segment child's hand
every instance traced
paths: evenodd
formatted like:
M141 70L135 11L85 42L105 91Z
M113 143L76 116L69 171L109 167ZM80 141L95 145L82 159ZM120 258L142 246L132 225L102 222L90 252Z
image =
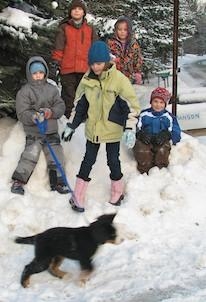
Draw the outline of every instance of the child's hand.
M74 132L75 132L75 130L71 128L67 125L63 133L62 134L62 138L64 141L68 141L69 140L70 141Z
M122 139L125 144L128 148L129 149L133 148L135 144L136 140L136 134L134 130L126 129L123 134L123 135Z
M149 133L145 131L141 130L139 130L136 135L136 138L145 144L148 145L151 143L152 139L152 134Z
M169 141L171 138L171 133L167 130L163 130L158 134L156 135L154 143L157 145L161 146L162 145L167 141Z
M36 125L37 121L37 119L40 123L44 121L44 115L39 112L35 112L32 116L32 120Z
M56 82L57 84L57 73L59 69L59 63L56 61L52 61L49 65L49 78Z
M40 108L40 112L44 114L44 118L46 119L50 119L52 116L52 110L48 108Z

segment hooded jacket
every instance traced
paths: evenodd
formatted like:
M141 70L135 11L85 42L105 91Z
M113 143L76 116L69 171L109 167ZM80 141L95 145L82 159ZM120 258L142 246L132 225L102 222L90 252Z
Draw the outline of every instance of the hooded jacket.
M38 56L34 56L29 59L26 66L26 72L27 82L18 92L16 98L16 110L17 116L20 122L22 122L26 135L39 135L39 130L36 124L32 121L32 117L35 113L40 111L40 108L47 108L51 109L52 113L52 118L48 119L47 130L46 134L56 133L58 130L57 120L64 114L65 110L65 103L61 98L58 91L57 87L47 82L48 74L49 73L47 64L43 58ZM33 80L29 69L31 64L37 61L43 63L46 69L46 74L44 80Z
M115 64L107 70L102 72L101 76L96 76L90 69L83 77L77 89L74 106L68 125L68 126L75 130L81 122L85 120L85 135L88 140L94 143L111 143L120 141L124 130L124 128L135 129L137 121L137 116L140 110L139 104L134 90L130 82L121 72L117 70Z
M115 29L113 37L109 39L108 40L107 42L109 47L112 54L115 58L114 59L117 69L121 71L123 73L132 81L133 81L135 77L135 73L139 72L141 70L141 66L143 62L143 58L142 56L140 47L138 42L136 38L132 36L132 27L131 23L129 19L125 17L120 17L115 24ZM128 37L125 45L122 44L117 35L117 28L119 23L122 23L120 22L125 22L127 23L128 31Z
M91 45L94 41L98 39L93 27L89 25L84 18L82 25L76 28L74 21L70 18L64 19L62 23L58 27L56 36L54 49L52 52L52 60L57 61L60 67L60 74L77 73L85 73L88 68L88 51Z

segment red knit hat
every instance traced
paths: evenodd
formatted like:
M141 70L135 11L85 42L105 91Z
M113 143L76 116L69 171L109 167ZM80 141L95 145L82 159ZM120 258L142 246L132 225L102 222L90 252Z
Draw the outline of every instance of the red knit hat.
M162 99L165 103L165 105L167 105L171 97L171 93L165 88L159 87L155 89L154 89L151 94L150 104L154 98L158 98Z

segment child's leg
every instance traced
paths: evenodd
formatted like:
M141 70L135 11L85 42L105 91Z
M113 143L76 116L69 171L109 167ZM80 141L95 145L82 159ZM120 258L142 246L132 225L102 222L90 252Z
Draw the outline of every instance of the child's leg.
M78 175L78 177L85 180L85 181L89 181L89 175L92 169L92 167L96 161L97 156L100 145L101 144L95 144L87 140L86 145L86 150L83 161L82 161Z
M69 73L71 74L67 74L61 75L61 83L62 87L61 96L64 101L66 106L65 115L68 119L69 118L73 107L74 97L75 99L75 93L78 85L84 73Z
M117 142L115 143L108 143L106 144L107 160L107 165L109 166L110 170L110 178L113 180L117 180L121 179L123 175L121 171L121 166L119 158L120 144L121 143Z
M63 149L60 143L60 138L58 133L54 133L56 134L50 134L46 136L47 141L51 147L55 154L63 169L65 164L64 159ZM44 143L43 147L43 151L45 155L47 163L48 169L51 170L56 170L57 174L57 177L61 177L61 175L59 171L57 170L57 166L54 159L49 150L46 143Z
M86 147L86 152L83 160L78 174L77 177L74 190L74 193L71 199L70 198L70 203L72 207L72 209L78 212L84 212L84 209L85 197L88 185L90 180L89 175L93 165L96 161L96 159L100 145L101 144L96 144L92 143L87 140Z
M18 180L25 184L27 183L37 163L42 147L41 139L28 135L26 138L26 143L25 148L18 163L18 165L13 174L12 177L13 180Z
M147 145L138 140L137 140L135 145L133 149L134 156L136 160L137 164L137 169L138 169L140 173L148 173L149 170L154 166L153 162L153 158L152 145L150 144Z
M154 165L160 168L167 167L169 163L169 156L171 148L170 142L168 141L161 146L155 146L154 149L155 154L154 157Z
M120 142L115 142L117 143L107 143L106 145L107 159L107 165L108 165L110 169L111 187L111 197L109 202L114 205L120 205L121 201L124 197L124 186L125 188L124 182L122 178L123 175L121 171L121 166L119 158Z
M68 193L68 188L65 187L66 184L65 184L61 173L58 168L56 163L49 150L46 144L44 144L43 149L46 159L49 172L49 176L50 184L52 190L56 190L60 193L64 194ZM58 160L61 165L61 166L64 171L64 158L63 149L60 143L60 138L57 132L56 134L51 134L46 136L46 138Z

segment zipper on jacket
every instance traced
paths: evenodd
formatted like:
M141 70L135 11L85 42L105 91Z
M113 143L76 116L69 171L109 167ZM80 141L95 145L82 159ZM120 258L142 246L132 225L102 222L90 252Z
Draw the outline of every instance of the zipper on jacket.
M81 42L83 45L84 41L84 31L82 29L81 34Z

